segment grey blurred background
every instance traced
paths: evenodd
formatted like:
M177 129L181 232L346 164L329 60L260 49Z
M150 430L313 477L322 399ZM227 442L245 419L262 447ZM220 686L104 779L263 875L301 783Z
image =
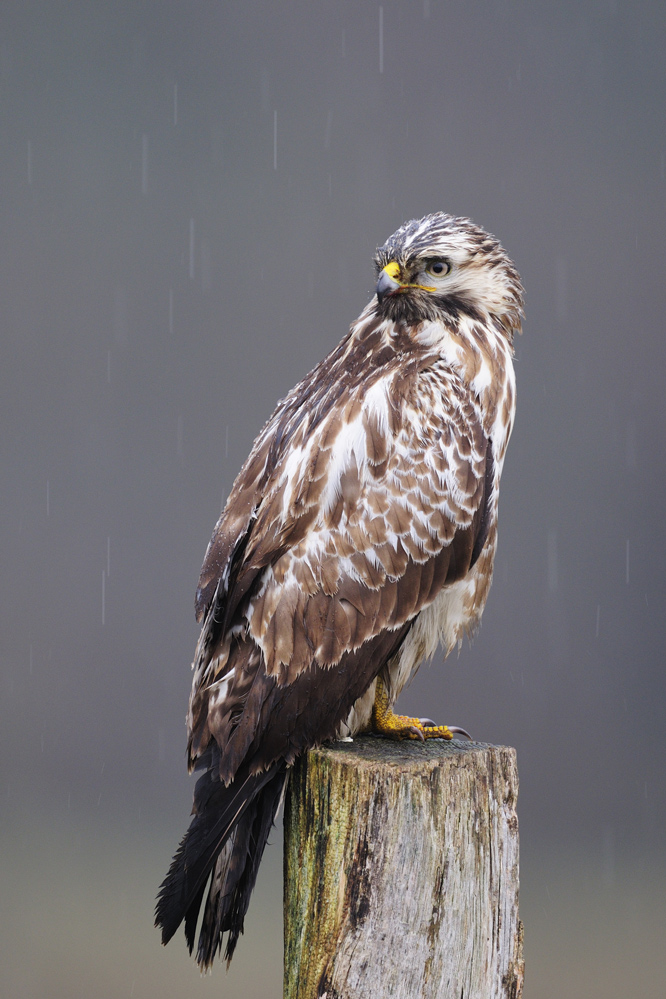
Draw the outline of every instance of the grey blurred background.
M194 640L193 592L208 538L236 473L275 402L340 339L373 292L372 251L406 219L439 210L469 216L500 237L521 270L527 292L526 332L517 344L518 415L503 478L496 576L480 635L459 654L422 669L400 706L469 728L476 738L517 747L521 779L522 916L525 922L526 998L663 996L666 902L664 464L666 429L664 390L666 7L648 2L331 3L21 3L4 0L0 14L2 537L0 763L0 996L281 996L281 830L274 832L232 969L201 980L180 936L164 951L152 926L153 897L188 820L192 785L184 770L185 715Z

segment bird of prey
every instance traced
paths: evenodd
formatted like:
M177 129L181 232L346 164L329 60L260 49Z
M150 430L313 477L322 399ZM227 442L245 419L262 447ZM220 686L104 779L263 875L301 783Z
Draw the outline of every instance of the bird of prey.
M496 545L499 482L516 406L512 339L521 326L523 292L518 272L497 240L467 219L438 213L405 223L376 251L377 292L340 344L281 401L259 435L234 484L207 550L196 596L196 612L202 628L196 651L187 725L189 767L200 772L194 795L193 817L159 893L155 919L166 944L183 920L190 953L194 947L200 908L207 890L195 957L203 969L210 966L226 935L225 958L232 959L263 852L293 762L301 753L325 741L370 730L393 738L451 738L448 727L393 713L394 701L417 667L441 645L446 654L479 624L490 586Z

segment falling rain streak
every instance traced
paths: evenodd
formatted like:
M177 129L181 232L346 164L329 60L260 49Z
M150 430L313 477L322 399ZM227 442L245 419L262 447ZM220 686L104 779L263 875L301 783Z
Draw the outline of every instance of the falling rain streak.
M110 348L107 352L107 383L110 384L111 382L111 352Z
M194 219L191 217L189 224L189 276L192 281L195 275L195 226Z
M183 457L183 416L179 415L177 419L177 456L181 461Z
M173 335L174 327L174 315L173 294L173 290L171 287L169 290L169 333Z
M107 540L107 561L106 574L108 579L110 572L110 538L108 535Z
M596 638L599 638L600 624L600 604L598 604L596 614Z
M173 125L177 127L178 119L178 85L174 83L173 104Z
M553 530L548 532L547 549L547 569L548 587L550 592L556 592L558 585L558 559L557 532Z
M49 480L47 480L46 487L46 512L47 518L50 517L50 485Z
M146 195L148 191L148 164L149 144L148 135L144 133L142 137L141 179L141 190L143 195Z
M277 113L276 109L273 113L273 168L276 172L277 168Z
M630 558L630 542L628 538L626 541L626 553L625 576L625 581L626 585L629 585Z
M383 6L379 6L379 70L380 74L383 74L384 64L384 10Z
M105 570L102 570L102 626L106 625L105 624L105 594L106 574Z
M28 186L32 186L32 150L31 141L27 141L27 180Z

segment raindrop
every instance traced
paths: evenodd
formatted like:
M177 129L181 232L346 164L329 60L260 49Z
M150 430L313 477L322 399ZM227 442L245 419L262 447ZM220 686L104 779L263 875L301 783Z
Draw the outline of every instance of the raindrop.
M229 441L229 426L227 423L225 430L225 458L228 457Z
M192 281L195 275L195 226L194 219L191 217L189 224L189 276Z
M344 60L346 57L346 34L345 29L342 29L341 34L341 56Z
M31 676L33 672L33 648L32 644L30 644L29 649L29 672Z
M27 145L27 182L30 187L32 184L32 148L31 141L28 140ZM662 177L663 175L663 156L662 158Z
M615 842L614 831L612 827L606 826L603 831L602 842L602 881L605 887L612 887L615 880Z
M173 104L173 125L177 127L178 119L178 85L174 83Z
M110 538L111 537L107 536L107 563L106 574L108 579L110 573Z
M183 419L182 415L179 415L177 421L177 455L180 460L184 459L183 458Z
M173 295L173 290L171 287L169 290L169 333L173 335L174 327L174 318Z
M630 542L628 538L626 541L626 557L625 576L625 580L627 586L629 583L629 578L630 556Z
M328 179L329 199L332 198L332 176L329 172Z
M547 569L548 587L551 592L556 592L558 585L558 558L557 533L554 529L548 532L547 547Z
M324 148L328 149L330 146L331 129L332 119L332 113L329 109L327 116L324 139Z
M599 638L600 626L600 604L597 605L596 620L596 638Z
M428 20L430 17L430 0L424 0L423 7L423 16L424 20Z
M110 384L111 382L111 353L110 348L107 352L107 383Z
M104 569L102 572L102 626L106 625L105 624L105 590L106 574Z
M273 168L276 172L277 168L277 110L274 110L273 115Z
M50 517L50 484L47 478L46 489L46 512L47 518Z
M384 62L384 11L383 6L379 6L379 70L380 74L383 74Z
M146 195L148 191L148 151L149 147L148 136L145 132L142 136L142 148L141 171L141 186L142 194Z

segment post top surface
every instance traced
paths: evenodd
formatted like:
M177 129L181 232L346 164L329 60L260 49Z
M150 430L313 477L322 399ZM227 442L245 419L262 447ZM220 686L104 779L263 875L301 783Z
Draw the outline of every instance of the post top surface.
M424 742L407 740L395 741L371 735L363 735L354 737L353 742L331 742L309 752L314 755L359 767L395 766L401 768L421 767L430 763L477 754L484 754L489 750L516 753L512 749L479 742L471 742L465 739L455 740L429 739Z

